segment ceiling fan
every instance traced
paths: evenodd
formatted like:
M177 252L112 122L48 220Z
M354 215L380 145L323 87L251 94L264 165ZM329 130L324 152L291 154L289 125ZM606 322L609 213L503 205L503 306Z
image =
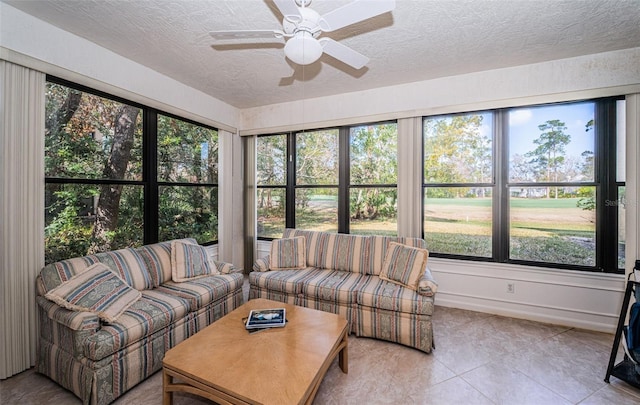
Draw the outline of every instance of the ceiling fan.
M376 16L391 11L395 8L395 0L355 0L341 7L322 15L308 7L312 0L272 0L284 17L282 23L282 30L233 30L211 31L210 35L217 40L265 38L285 39L284 53L287 58L298 65L307 65L315 62L325 53L358 70L368 64L369 58L346 46L328 37L319 38L322 33L331 32L347 26Z

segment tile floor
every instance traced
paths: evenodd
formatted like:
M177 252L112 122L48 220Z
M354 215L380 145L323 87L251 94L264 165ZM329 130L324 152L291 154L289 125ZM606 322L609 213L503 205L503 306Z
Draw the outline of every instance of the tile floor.
M533 322L450 308L436 307L434 318L436 350L430 355L396 344L351 336L349 343L349 373L345 375L340 370L336 362L331 366L318 392L314 404L521 404L586 404L640 404L640 391L613 377L610 384L603 382L613 339L613 335ZM0 383L0 404L81 404L75 396L31 369ZM157 373L119 399L115 404L160 404L162 400L162 384L161 373ZM175 405L210 404L208 401L185 394L175 394Z

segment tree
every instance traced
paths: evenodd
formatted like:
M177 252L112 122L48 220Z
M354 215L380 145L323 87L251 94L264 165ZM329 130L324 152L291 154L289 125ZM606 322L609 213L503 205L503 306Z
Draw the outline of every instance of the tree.
M595 190L590 187L582 187L579 191L579 196L581 197L577 202L577 206L582 209L588 211L593 211L596 209ZM594 178L595 164L594 153L591 151L584 151L581 155L584 162L581 167L581 173L584 178ZM594 129L594 121L592 118L585 126L585 133Z
M110 153L104 168L103 177L107 179L123 179L131 157L131 152L134 142L134 135L136 130L139 108L126 105L122 105L115 118L113 139ZM96 212L96 218L92 234L92 243L88 253L102 252L111 250L111 238L108 234L117 228L121 195L123 186L119 184L103 185L102 184Z
M350 135L350 183L355 186L360 185L397 184L397 124L385 124L380 125L365 126L354 128ZM350 199L350 218L358 220L373 220L379 218L386 218L395 217L396 211L397 192L395 189L371 187L372 188L352 188Z
M158 181L173 183L159 187L159 239L164 240L185 237L193 237L200 242L217 240L217 189L210 184L217 184L218 172L218 134L216 130L164 115L158 115L157 137L158 147ZM187 186L188 183L202 186Z
M424 178L426 182L435 183L477 183L490 182L492 173L492 139L481 132L483 116L479 114L469 114L430 119L425 121L424 130ZM466 190L459 188L455 188L455 195L447 189L440 189L440 195L433 194L434 197L458 197ZM483 196L483 187L472 191L476 196Z
M286 166L287 162L286 135L275 135L273 136L259 137L257 141L257 167L256 176L258 185L281 186L286 185ZM271 188L260 188L258 191L258 207L262 213L268 216L272 213L271 210L279 217L283 217L284 199L280 198L282 194L280 189L275 190Z
M538 174L542 176L542 181L552 181L557 182L559 172L564 161L565 146L569 144L571 139L571 135L563 133L567 128L564 123L557 119L548 121L538 126L539 130L543 132L540 135L534 142L538 147L525 155L532 158L531 162L538 170ZM546 197L550 198L549 186L546 189ZM555 198L559 197L557 187L555 189Z
M296 134L296 185L302 186L317 185L329 185L333 186L338 184L338 130L321 130L317 131ZM315 188L300 188L296 190L296 198L295 202L296 206L302 209L308 208L311 194L329 194L334 190Z

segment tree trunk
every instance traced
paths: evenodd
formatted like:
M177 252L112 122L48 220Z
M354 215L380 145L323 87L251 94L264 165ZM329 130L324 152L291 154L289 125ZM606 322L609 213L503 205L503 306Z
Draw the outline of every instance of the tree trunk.
M115 119L114 137L111 151L103 172L104 178L109 179L124 179L125 172L129 162L134 141L134 137L139 109L135 107L125 105L120 108ZM92 234L92 242L89 250L90 254L111 250L111 239L107 233L115 230L118 222L119 206L122 190L122 185L102 185L97 207L95 224Z
M45 142L48 145L59 143L65 126L67 125L79 107L82 96L82 92L70 88L63 104L52 114L45 117L45 126L46 130L45 137L49 139ZM49 183L48 186L50 193L46 193L47 195L45 202L45 207L49 207L56 201L55 193L63 189L63 185L55 183ZM58 165L54 165L47 170L47 177L58 177L60 171ZM50 138L55 136L55 140Z
M47 128L46 136L50 136L53 134L57 135L61 133L63 128L67 125L79 107L82 96L82 92L72 89L70 89L64 102L54 114L46 117L45 127Z

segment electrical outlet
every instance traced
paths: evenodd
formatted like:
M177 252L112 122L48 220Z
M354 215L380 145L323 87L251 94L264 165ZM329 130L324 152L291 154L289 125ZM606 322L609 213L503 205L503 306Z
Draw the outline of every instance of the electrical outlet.
M515 283L507 283L507 293L515 293Z

